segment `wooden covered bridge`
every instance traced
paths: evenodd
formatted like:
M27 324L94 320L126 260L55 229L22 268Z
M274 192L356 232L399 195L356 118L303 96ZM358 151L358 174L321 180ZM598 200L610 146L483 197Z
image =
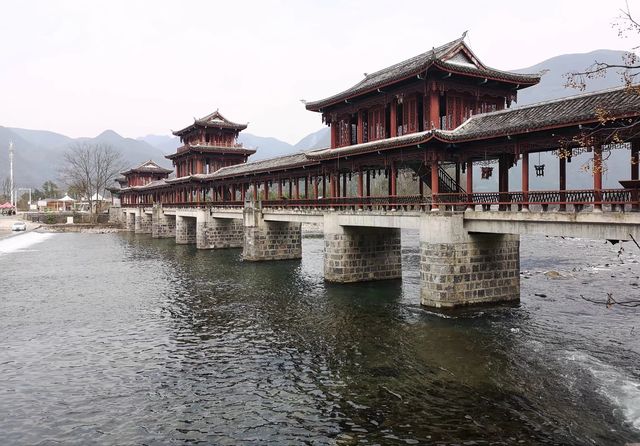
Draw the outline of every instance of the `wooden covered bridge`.
M539 83L539 76L504 72L484 66L461 38L369 75L349 89L325 99L306 103L306 109L320 113L331 131L331 147L249 163L246 159L256 151L237 143L238 135L247 125L232 122L217 111L176 132L183 145L169 157L175 166L176 177L151 162L127 171L114 191L122 204L112 212L135 231L176 238L177 243L196 243L200 248L243 247L245 260L293 259L301 255L300 223L323 223L325 235L325 277L330 281L345 282L401 277L400 228L417 228L421 234L422 303L436 308L519 299L519 234L531 232L610 239L627 239L640 235L639 190L640 96L622 87L512 109L518 90ZM553 152L558 164L557 190L529 190L530 177L545 169L539 163L531 170L530 157L542 152ZM608 172L620 176L620 188L603 188L604 161L613 149L630 152L627 172ZM581 155L594 180L592 189L567 190L567 163ZM497 191L475 192L478 176L485 179L498 176ZM518 185L509 182L509 174L519 165L521 181Z

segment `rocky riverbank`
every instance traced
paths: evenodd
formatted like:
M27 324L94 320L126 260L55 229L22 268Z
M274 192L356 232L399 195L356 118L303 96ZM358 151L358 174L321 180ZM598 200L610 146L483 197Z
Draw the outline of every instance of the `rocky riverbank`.
M125 230L120 225L108 224L53 224L51 225L42 225L35 230L38 232L61 233L87 233L104 234L120 232Z

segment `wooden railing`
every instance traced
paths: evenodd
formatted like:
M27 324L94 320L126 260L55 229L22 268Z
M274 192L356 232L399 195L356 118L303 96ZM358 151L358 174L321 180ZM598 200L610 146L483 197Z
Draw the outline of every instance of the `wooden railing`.
M479 206L484 210L494 209L509 210L516 206L520 209L531 206L547 211L550 205L565 211L569 205L574 211L580 211L586 206L607 206L612 210L640 210L640 191L636 189L605 189L603 190L582 190L511 192L449 193L441 193L431 197L425 197L418 195L351 197L296 199L260 200L262 207L277 208L326 209L407 210L429 210L434 206L451 210L462 210ZM227 207L243 207L245 202L235 201L173 202L165 202L162 206L184 208ZM150 207L155 203L139 203L137 204L122 204L122 207Z
M604 205L619 206L629 205L635 210L639 204L639 191L635 189L604 189L602 190L575 190L553 191L503 192L494 192L467 194L438 194L433 198L433 202L445 206L456 206L465 205L469 207L481 204L485 210L492 205L507 207L514 205L523 206L540 205L544 211L550 205L556 205L564 209L568 204L580 210L586 205L600 206Z

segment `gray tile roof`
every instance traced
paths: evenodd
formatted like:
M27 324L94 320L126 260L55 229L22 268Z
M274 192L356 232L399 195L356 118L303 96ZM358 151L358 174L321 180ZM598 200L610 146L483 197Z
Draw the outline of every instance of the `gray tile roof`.
M207 175L207 179L215 179L224 178L241 175L245 175L284 169L299 167L312 164L316 164L316 162L306 156L309 153L313 153L313 151L308 152L302 152L264 160L230 166L222 168L215 172Z
M449 132L439 131L437 135L444 138L459 141L528 132L559 125L565 125L585 123L598 121L598 114L600 110L605 110L611 116L623 117L640 115L640 95L629 91L625 87L610 89L591 93L581 94L565 98L548 101L521 107L517 107L473 116L457 128Z
M251 155L255 153L257 149L246 148L239 144L235 146L220 146L196 144L192 145L190 144L186 144L181 147L174 153L164 156L168 159L173 159L191 152L207 153L228 154Z
M194 119L194 123L186 127L181 130L172 132L174 135L178 136L187 133L197 126L218 128L225 129L230 129L240 131L246 129L248 124L241 124L233 122L227 119L217 110L212 113L200 119Z
M334 149L323 149L297 153L274 158L226 167L210 174L201 174L173 179L156 181L147 185L128 189L137 190L168 186L176 182L211 181L233 177L280 171L318 164L322 160L381 150L410 146L428 142L433 139L448 142L461 142L521 134L544 129L599 122L599 110L604 109L612 116L620 118L631 117L640 117L640 95L630 92L623 87L590 93L482 114L475 115L453 130L431 130Z
M437 129L333 149L326 149L309 153L309 158L320 160L333 158L424 143L434 138L442 141L461 142L479 139L489 139L502 136L520 134L543 129L578 124L599 122L598 110L605 110L614 117L640 116L640 95L629 91L623 87L589 93L508 109L475 115L454 130L441 130Z
M167 174L173 171L170 169L166 169L160 166L156 163L151 160L148 160L140 165L120 173L123 175L127 175L133 173L165 173Z
M541 76L529 74L519 74L496 70L485 66L473 55L474 63L459 63L456 59L456 54L463 50L470 54L474 53L464 44L464 34L462 37L421 54L370 74L366 74L364 79L349 89L324 99L306 103L306 109L316 111L323 107L333 104L352 97L372 91L395 81L422 73L428 68L433 65L445 70L523 84L523 86L533 85L539 82Z

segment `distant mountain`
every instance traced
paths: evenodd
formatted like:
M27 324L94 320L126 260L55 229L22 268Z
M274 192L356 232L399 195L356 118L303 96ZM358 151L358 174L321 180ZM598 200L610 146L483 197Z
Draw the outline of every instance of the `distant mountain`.
M585 91L581 92L575 89L565 87L566 81L565 73L585 70L596 61L605 63L616 64L622 63L625 52L610 50L597 50L589 53L567 54L551 58L533 66L513 71L520 73L538 73L545 70L540 83L535 86L518 91L518 103L514 107L524 106L535 103L620 86L621 80L619 73L613 72L604 77L588 80ZM551 154L531 155L530 164L532 172L530 178L530 189L558 189L559 165L558 158ZM606 172L623 172L630 169L628 150L612 150L609 156L605 156L605 166L607 170L603 175L603 187L617 188L621 186L613 179L621 176L617 174L610 175ZM574 158L571 163L567 163L567 177L570 181L567 187L572 189L593 188L593 178L590 173L581 168L590 157L590 154L584 154ZM519 165L510 170L510 189L515 190L521 190L521 169ZM497 183L492 185L494 178L489 181L476 180L479 190L497 190ZM532 167L536 164L545 164L545 176L536 177ZM479 172L473 178L480 178Z
M178 138L166 135L149 135L135 139L125 138L112 130L107 130L93 138L71 138L64 135L48 131L0 127L0 178L8 176L8 143L13 140L15 149L15 171L16 183L22 187L38 187L45 181L50 179L57 181L62 155L69 145L77 142L104 143L122 151L127 164L133 166L152 159L161 165L170 168L172 164L163 156L175 151L180 144ZM524 73L535 73L547 70L538 85L520 91L517 106L522 106L536 102L574 95L579 91L563 87L566 81L563 75L568 72L582 70L591 65L595 60L611 63L619 63L625 52L608 50L598 50L589 53L560 55L533 66L513 71ZM327 147L330 142L329 129L325 127L308 135L293 145L275 138L242 133L238 140L248 147L257 148L257 152L250 160L258 160L313 149ZM545 177L531 179L531 188L555 188L557 184L557 158L542 155L540 161L546 165ZM575 159L568 166L569 178L575 178L576 183L568 186L574 188L591 187L591 175L579 171L580 159ZM620 85L620 76L614 73L606 77L591 80L586 91L592 91ZM628 157L621 151L615 151L607 161L609 172L628 168ZM515 167L513 173L511 183L514 188L519 184L519 168ZM491 181L483 181L478 185L479 189L493 188ZM605 185L616 186L608 183L605 174ZM534 165L538 160L531 160Z
M530 67L514 70L518 73L539 73L545 71L539 84L519 91L517 106L522 106L538 102L575 95L582 92L575 89L565 87L566 81L565 74L570 72L581 71L592 65L596 61L605 63L618 64L622 63L625 52L610 50L597 50L589 53L567 54L551 58ZM585 92L596 91L621 85L621 77L615 73L610 73L605 77L589 80Z
M329 147L330 143L330 131L328 127L323 127L323 128L315 132L308 135L300 140L294 147L299 150L303 150L319 149Z
M137 140L146 142L148 144L160 150L163 154L167 154L174 153L180 145L180 139L174 136L162 135L148 135L146 136L137 138Z
M96 143L107 144L120 151L127 165L137 165L147 160L152 159L164 167L171 167L171 162L164 158L163 152L143 141L123 137L112 130L107 130L95 137L72 138L56 133L47 131L0 127L0 178L9 176L8 146L11 140L14 144L14 173L16 185L20 187L40 187L47 179L59 183L59 172L62 165L62 156L69 146L76 143Z
M250 161L255 161L292 153L297 151L295 147L290 144L272 137L264 137L242 132L237 140L247 147L257 149L256 153L250 157Z
M290 144L272 137L264 137L242 132L239 136L238 141L246 147L257 149L257 153L250 157L250 161L254 161L291 153L298 150ZM161 135L149 135L137 139L147 143L167 154L175 152L180 143L178 137L173 137Z

